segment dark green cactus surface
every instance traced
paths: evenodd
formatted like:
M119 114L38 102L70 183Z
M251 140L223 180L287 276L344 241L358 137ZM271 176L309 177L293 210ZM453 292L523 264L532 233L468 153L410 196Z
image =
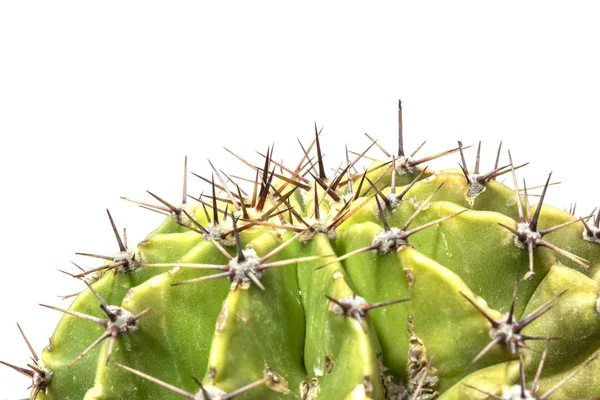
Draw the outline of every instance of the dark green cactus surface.
M401 136L398 154L391 156L376 143L332 174L325 172L318 131L300 161L278 164L268 150L260 166L249 163L247 180L226 176L215 168L204 175L211 188L199 199L174 206L151 192L155 205L143 206L167 215L163 223L136 246L127 247L109 213L119 251L93 271L70 271L83 288L67 309L46 305L64 314L39 359L32 348L33 361L7 365L32 378L31 399L45 400L192 399L513 399L600 399L600 233L600 213L577 218L569 212L543 204L551 176L533 198L516 178L522 165L513 164L510 154L502 153L488 173L479 173L479 156L474 171L467 169L463 144L436 157L462 157L459 169L432 171L424 166L430 159L405 156ZM514 186L509 188L495 179L501 175ZM362 173L362 165L369 156L373 160Z

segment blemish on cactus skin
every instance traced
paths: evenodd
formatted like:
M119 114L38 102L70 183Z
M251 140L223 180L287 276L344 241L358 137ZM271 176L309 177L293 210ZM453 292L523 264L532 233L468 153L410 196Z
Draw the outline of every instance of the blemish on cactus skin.
M53 339L49 337L48 344L44 349L45 351L52 352L54 348Z
M126 303L130 301L135 294L136 292L135 288L132 288L128 290L124 298L123 299L123 303Z
M416 277L413 270L410 268L404 268L403 270L407 279L408 287L410 289L412 288L415 282Z
M223 303L221 312L218 317L216 323L216 328L217 332L220 332L224 330L227 321L229 310L229 305L227 300L226 299Z
M265 385L270 389L276 392L282 393L286 394L290 392L288 381L283 377L275 372L267 365L264 370L263 374L265 381Z
M517 202L517 200L516 196L509 196L505 197L505 203L504 203L506 207L510 207L514 206Z
M413 317L409 315L408 326L408 330L410 335L409 340L409 352L407 368L409 377L408 386L408 392L412 395L420 387L420 398L427 399L436 399L439 395L436 389L439 383L439 378L437 375L437 370L431 366L431 360L428 361L427 351L423 342L416 334L414 330Z
M315 400L319 392L319 381L317 378L313 378L309 381L305 381L301 382L300 387L300 396L301 400Z
M334 362L333 359L329 353L326 353L325 355L325 359L326 373L328 374L332 372L334 366Z
M373 391L373 384L370 376L366 375L363 379L362 385L364 389L364 391L365 399L370 398L371 398Z

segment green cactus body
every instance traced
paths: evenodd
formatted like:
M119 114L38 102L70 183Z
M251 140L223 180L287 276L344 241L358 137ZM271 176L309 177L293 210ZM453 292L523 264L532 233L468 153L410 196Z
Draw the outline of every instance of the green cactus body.
M529 398L582 399L600 396L600 304L600 240L593 237L598 234L598 216L582 220L552 206L528 207L527 198L489 177L458 170L426 171L406 157L372 163L365 174L347 174L347 169L327 179L317 135L313 177L308 179L309 163L304 159L299 168L275 174L269 152L262 167L256 169L253 193L242 197L239 187L213 179L210 202L165 207L170 214L160 226L128 253L119 240L120 253L99 270L100 277L74 299L35 367L50 370L53 377L34 385L32 396L39 400L200 399L413 399L513 399L513 392L526 390ZM505 165L497 173L514 173L515 168ZM81 356L104 333L107 337Z

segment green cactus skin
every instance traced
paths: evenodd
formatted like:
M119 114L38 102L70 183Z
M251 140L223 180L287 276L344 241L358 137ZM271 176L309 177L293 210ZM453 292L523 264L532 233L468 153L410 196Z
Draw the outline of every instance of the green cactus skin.
M263 166L255 168L249 179L256 177L253 193L245 196L215 171L208 203L186 204L176 208L150 192L168 214L164 222L136 246L127 250L110 218L120 247L117 255L96 271L97 279L88 271L74 276L89 283L65 312L40 360L30 346L35 364L22 368L2 362L33 379L31 399L45 400L196 399L478 399L588 399L600 397L600 285L600 216L577 220L571 213L546 205L528 206L528 198L494 179L499 174L513 174L522 166L498 165L487 175L468 171L463 155L461 169L424 170L422 161L406 157L401 146L399 156L371 163L365 173L347 174L349 168L327 178L317 134L307 152L317 154L312 173L305 158L297 169L276 169L268 151ZM101 335L122 322L136 327L107 338L82 355ZM99 308L101 299L121 313L139 318L124 322ZM467 149L460 144L448 154Z

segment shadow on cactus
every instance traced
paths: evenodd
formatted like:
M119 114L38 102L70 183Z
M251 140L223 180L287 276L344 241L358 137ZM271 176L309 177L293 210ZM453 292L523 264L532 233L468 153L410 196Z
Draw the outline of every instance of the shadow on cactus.
M84 282L86 290L61 297L72 300L70 307L44 306L64 313L40 359L21 330L33 360L24 367L2 362L31 381L30 399L44 400L191 399L396 399L400 400L455 399L591 399L600 397L600 233L600 213L579 217L543 203L551 182L549 174L536 206L529 205L534 187L518 186L516 171L527 163L515 166L509 152L505 162L500 147L490 171L481 175L480 143L473 171L468 171L464 144L445 152L419 158L403 151L402 112L399 106L398 152L394 155L372 138L362 152L346 151L346 162L329 174L324 158L317 126L309 146L301 145L303 157L294 164L277 162L271 146L256 165L230 150L225 149L248 168L247 176L230 175L211 164L210 175L191 173L209 186L198 198L188 195L186 157L181 204L174 205L150 191L151 201L126 200L166 217L161 225L131 249L108 212L118 249L112 258L92 253L77 253L105 260L101 266L64 273ZM424 165L432 159L456 157L460 153L459 167L433 171ZM497 181L497 176L512 174L512 189Z

